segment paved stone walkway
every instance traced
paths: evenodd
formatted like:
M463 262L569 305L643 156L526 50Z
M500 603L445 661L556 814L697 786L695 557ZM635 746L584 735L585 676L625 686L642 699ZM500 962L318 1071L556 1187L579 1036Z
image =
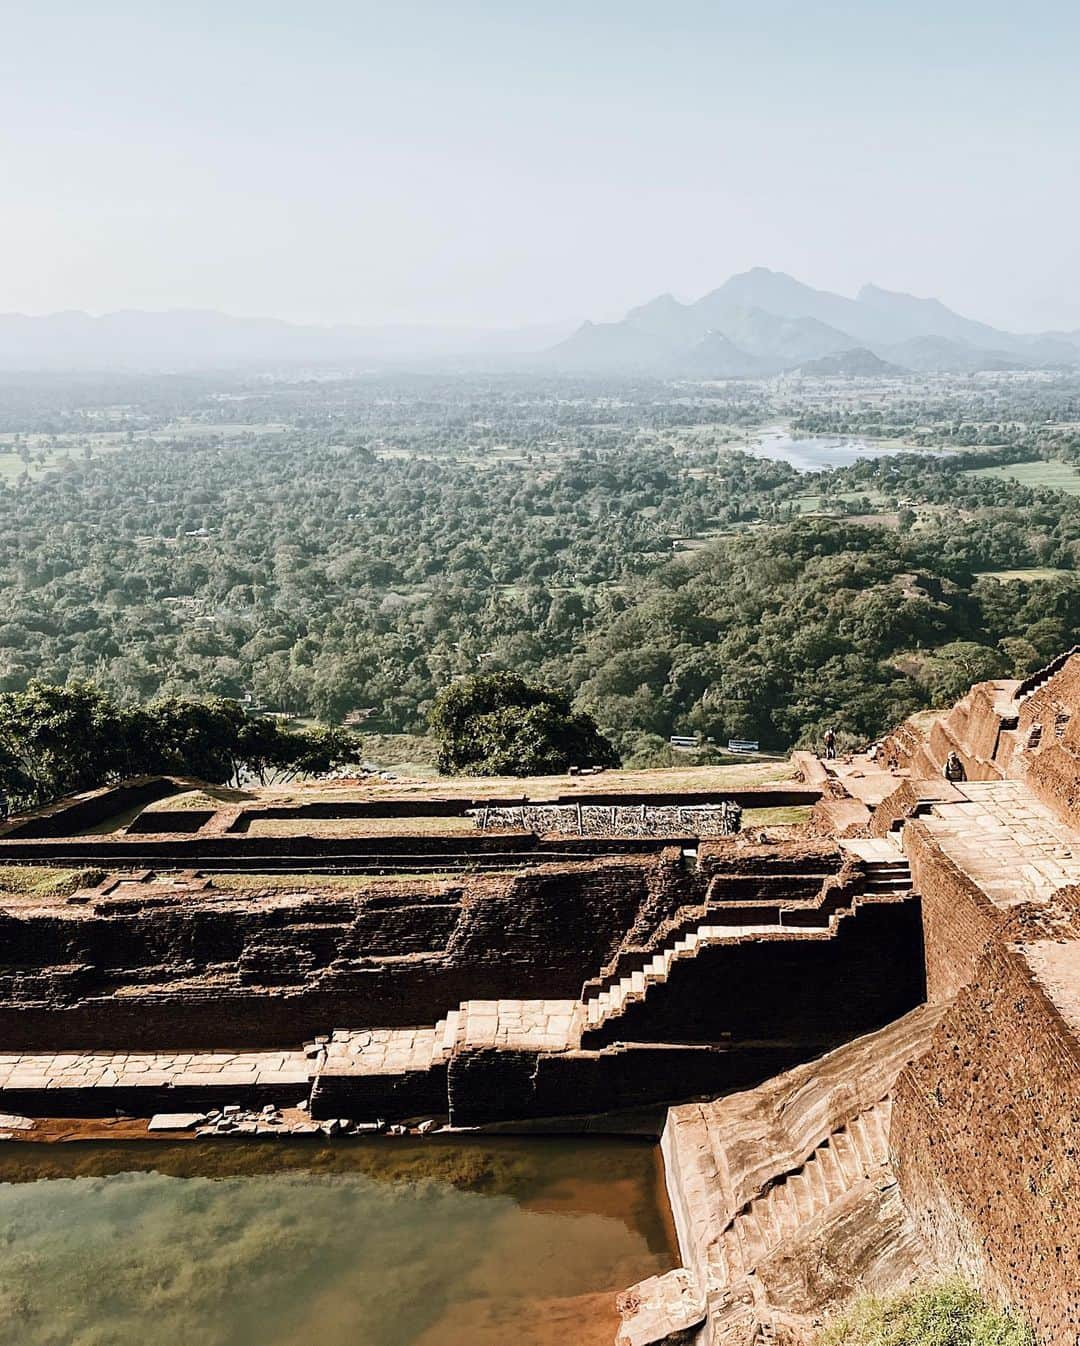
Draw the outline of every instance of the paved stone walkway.
M0 1054L0 1090L188 1087L307 1086L313 1065L303 1051L258 1052L83 1054Z
M556 1052L576 1049L580 1042L584 1011L579 1001L530 999L468 1000L433 1027L364 1030L336 1030L324 1049L324 1058L319 1064L320 1072L329 1075L382 1075L428 1070L445 1062L458 1051L509 1050Z
M1065 824L1020 781L1006 780L985 782L967 781L955 785L965 802L936 804L922 820L944 852L1000 907L1006 908L1023 902L1048 903L1057 889L1080 882L1080 835Z

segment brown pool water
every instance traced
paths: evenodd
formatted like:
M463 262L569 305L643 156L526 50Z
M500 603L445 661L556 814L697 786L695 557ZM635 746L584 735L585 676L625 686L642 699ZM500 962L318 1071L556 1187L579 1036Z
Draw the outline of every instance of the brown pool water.
M464 1142L428 1138L421 1142L385 1139L326 1147L281 1142L260 1146L218 1142L134 1146L5 1144L0 1150L0 1342L40 1346L610 1346L617 1326L613 1295L631 1283L676 1265L657 1149L646 1143L608 1139L494 1138Z

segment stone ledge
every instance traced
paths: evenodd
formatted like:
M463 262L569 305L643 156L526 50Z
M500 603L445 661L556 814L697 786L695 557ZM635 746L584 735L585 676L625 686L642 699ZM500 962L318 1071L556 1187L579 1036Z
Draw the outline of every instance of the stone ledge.
M673 1346L690 1341L706 1318L706 1300L694 1274L685 1268L679 1268L665 1274L649 1278L635 1285L618 1297L617 1305L622 1321L616 1340L616 1346Z

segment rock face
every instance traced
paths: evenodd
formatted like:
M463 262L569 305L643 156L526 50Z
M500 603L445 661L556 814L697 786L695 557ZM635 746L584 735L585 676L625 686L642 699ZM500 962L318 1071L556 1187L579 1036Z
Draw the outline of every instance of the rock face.
M662 1139L670 1197L687 1268L709 1310L704 1341L718 1344L750 1342L764 1338L793 1343L809 1341L824 1316L859 1288L878 1293L904 1287L932 1265L901 1201L889 1153L891 1094L900 1071L924 1049L941 1011L927 1006L818 1060L778 1076L758 1088L708 1103L671 1108Z
M1080 653L1072 650L1029 679L980 683L949 712L929 722L921 716L887 738L875 763L826 764L819 783L828 798L852 796L870 804L872 841L847 844L902 849L920 897L928 999L921 1040L888 1089L886 1120L892 1214L881 1208L886 1245L899 1251L916 1245L942 1271L960 1270L980 1283L989 1296L1020 1308L1046 1346L1074 1342L1080 1329L1080 777ZM781 1244L786 1264L817 1268L801 1282L809 1294L795 1319L793 1281L786 1280L776 1336L802 1340L807 1313L825 1312L836 1299L828 1284L838 1269L850 1274L874 1240L849 1241L838 1228L813 1256L805 1252L816 1216L802 1218ZM753 1296L709 1303L713 1341L734 1341L760 1311L762 1286L775 1284L775 1263L756 1270ZM866 1066L857 1062L857 1042L816 1064L816 1072L844 1070L850 1090L860 1090ZM741 1125L728 1100L715 1106L727 1174ZM775 1082L749 1095L757 1110L768 1109ZM891 764L894 789L880 789L881 763ZM944 768L951 755L963 768L945 780ZM695 1257L701 1234L689 1239L688 1256ZM775 1138L763 1138L766 1153L778 1146ZM798 1109L785 1103L785 1124Z

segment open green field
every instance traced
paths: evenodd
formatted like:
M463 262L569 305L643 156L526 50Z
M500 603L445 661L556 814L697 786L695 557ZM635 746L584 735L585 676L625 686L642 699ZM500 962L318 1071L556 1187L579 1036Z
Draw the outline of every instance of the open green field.
M1016 581L1023 582L1032 582L1062 578L1068 578L1074 576L1075 572L1058 569L1042 567L1034 567L1008 570L977 572L979 578L989 578L1004 582Z
M1028 462L989 467L966 469L971 475L1016 481L1031 488L1062 491L1071 494L1080 494L1080 472L1065 462L1040 460L1033 462Z
M210 423L198 420L181 419L150 430L142 428L135 430L131 439L123 431L79 432L52 434L23 434L18 446L14 432L0 433L0 482L15 482L25 474L33 481L69 465L85 461L88 452L93 459L135 447L148 438L168 439L229 438L284 431L287 427L278 423ZM28 462L17 451L17 446L27 450Z
M30 480L38 480L53 471L84 460L87 446L94 458L115 453L130 446L122 435L103 434L88 436L55 436L56 443L43 436L25 436L23 442L29 450L29 463L16 452L12 435L0 436L0 481L13 483L26 474Z
M807 493L792 497L790 503L795 506L800 514L821 512L827 500L837 500L860 505L865 499L872 510L885 508L886 496L880 491L872 488L868 490L839 492L826 496L816 492Z

